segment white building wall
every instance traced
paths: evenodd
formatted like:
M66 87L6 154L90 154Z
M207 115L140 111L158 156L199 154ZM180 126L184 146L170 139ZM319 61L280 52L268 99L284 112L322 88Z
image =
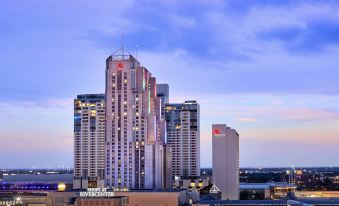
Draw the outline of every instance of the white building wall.
M160 114L157 113L155 102L157 102L156 91L156 80L146 68L140 66L140 63L133 57L129 55L112 55L106 61L106 123L107 127L106 132L106 182L108 187L117 188L129 188L133 189L152 188L155 186L154 165L155 165L154 142L158 140L158 130L158 121L160 121Z
M215 185L221 190L222 194L222 199L226 199L235 200L239 199L239 136L236 130L230 128L223 124L212 124L212 168L213 180L215 180Z
M105 143L105 113L104 98L103 94L87 94L85 95L78 95L77 99L74 100L74 171L73 189L89 188L88 186L96 187L103 186L98 182L104 179Z
M199 106L196 101L187 101L182 104L171 104L167 105L166 110L167 132L167 142L172 148L172 175L182 177L195 177L200 176L200 131ZM191 128L192 124L196 124L197 128Z

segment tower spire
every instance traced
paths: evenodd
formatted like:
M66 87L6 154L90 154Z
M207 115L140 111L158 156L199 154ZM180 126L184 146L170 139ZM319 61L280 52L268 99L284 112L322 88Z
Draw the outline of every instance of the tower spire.
M122 54L124 57L124 31L122 31L121 36L121 48Z

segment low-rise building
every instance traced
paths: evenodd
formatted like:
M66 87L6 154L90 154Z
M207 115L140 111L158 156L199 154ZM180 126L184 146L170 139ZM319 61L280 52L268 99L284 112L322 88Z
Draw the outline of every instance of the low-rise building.
M284 182L268 182L266 183L240 183L240 199L277 199L286 198L289 192L290 193L294 193L297 185Z
M129 198L129 205L134 206L134 205L143 206L173 206L184 205L188 203L189 203L189 199L188 195L187 190L183 189L179 189L157 190L153 190L149 189L151 190L139 190L121 191L117 191L116 190L115 195L121 196L125 196Z
M194 179L193 178L189 179L185 179L177 178L174 181L174 188L179 189L197 190L199 190L204 188L208 186L209 186L210 182L209 179L206 178L202 179L198 178Z
M128 201L128 197L122 196L114 196L116 197L104 198L86 198L80 197L76 198L76 200L74 204L74 206L97 206L101 205L118 206L127 206L129 205Z

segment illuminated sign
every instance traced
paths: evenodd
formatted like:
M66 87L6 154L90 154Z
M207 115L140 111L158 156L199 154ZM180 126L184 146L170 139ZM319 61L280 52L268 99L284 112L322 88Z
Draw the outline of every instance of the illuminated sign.
M80 192L80 197L113 197L115 196L114 192L108 192L106 188L89 188L88 187L87 192Z
M213 132L213 136L218 137L223 136L227 136L219 131L221 130L217 128L215 130L214 128L212 134Z
M118 62L116 66L118 70L119 69L123 69L124 67L123 63L122 62Z

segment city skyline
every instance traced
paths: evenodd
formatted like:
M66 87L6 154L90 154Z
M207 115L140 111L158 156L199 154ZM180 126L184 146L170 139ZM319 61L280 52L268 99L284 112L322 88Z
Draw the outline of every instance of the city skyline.
M120 47L122 31L125 37L126 50L136 56L157 78L157 82L169 84L170 103L179 103L188 100L196 100L200 103L201 135L201 167L212 167L212 139L211 130L212 124L226 123L240 133L240 167L299 166L338 166L339 125L338 64L336 59L339 49L338 33L339 4L334 1L279 1L271 2L267 0L254 1L200 1L196 2L166 1L159 3L148 1L105 1L95 4L85 1L53 1L49 3L36 0L31 2L3 1L0 10L1 75L0 90L0 136L2 148L0 152L0 168L25 168L35 165L42 167L73 166L73 99L79 94L103 93L105 89L105 58ZM134 46L138 45L137 56Z

